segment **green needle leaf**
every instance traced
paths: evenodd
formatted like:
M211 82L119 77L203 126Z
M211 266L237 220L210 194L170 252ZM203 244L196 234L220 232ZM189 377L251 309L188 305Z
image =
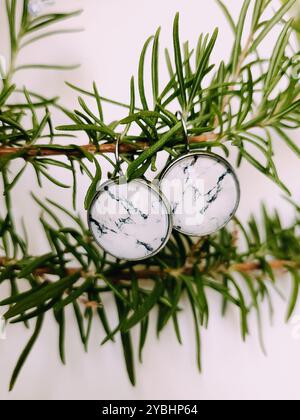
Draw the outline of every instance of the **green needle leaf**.
M122 332L126 332L128 331L145 318L153 307L154 307L162 293L163 289L163 285L157 278L155 286L153 290L149 296L143 303L140 308L138 308L132 316L122 324L121 330Z
M224 2L220 0L216 0L216 1L222 10L232 30L235 35L236 33L236 26L234 21L227 7L224 3Z
M14 387L21 370L29 355L41 331L43 323L44 318L44 314L38 316L34 332L31 338L22 353L13 372L10 383L9 390L12 391Z
M156 33L154 38L152 56L152 87L154 103L155 105L159 96L159 41L160 33L161 29L159 28Z
M94 159L96 170L96 172L92 182L87 192L84 203L84 206L86 210L89 209L89 208L96 193L98 184L101 180L102 176L102 171L99 163L96 158Z
M177 13L175 17L173 29L173 34L174 52L175 58L176 72L178 81L180 88L180 94L183 106L183 111L185 111L187 103L186 96L185 84L183 70L183 65L182 58L180 41L179 36L179 13Z
M196 95L199 90L201 90L201 82L203 78L206 74L207 67L209 62L209 59L215 45L217 39L218 33L218 29L215 29L215 30L204 53L203 54L200 61L194 78L194 82L192 88L189 100L189 107L190 107L194 100Z
M83 295L84 292L91 286L93 279L88 279L77 289L70 293L68 297L58 302L54 307L55 312L57 312L61 311L64 307L68 305L78 298Z
M293 288L290 300L287 316L287 321L289 321L293 314L297 304L299 295L300 280L300 276L298 271L296 269L288 268L291 274L293 282Z
M237 70L239 62L240 54L242 49L241 44L242 37L244 29L247 12L250 5L251 0L245 0L243 3L237 26L236 36L235 43L233 49L233 53L232 64L233 72L234 74Z
M296 0L289 0L274 14L273 18L268 21L267 22L260 33L256 38L253 43L250 49L250 52L254 52L258 47L259 45L265 38L277 23L279 23L281 20L290 9L295 4Z
M31 262L28 263L20 272L18 276L18 278L24 278L33 273L36 269L40 267L44 267L46 262L50 262L53 258L53 253L49 253L37 258L36 258Z
M9 319L21 314L30 309L39 306L43 304L48 300L60 295L77 281L80 277L80 273L76 273L71 276L66 277L54 283L48 285L44 287L40 290L33 292L17 303L3 315L5 319Z
M132 345L131 336L130 332L121 332L121 339L123 350L126 366L129 378L132 385L136 384L135 376L134 361L133 349ZM116 297L115 301L116 301L117 308L119 316L120 322L125 318L127 314L127 310L123 303L124 302Z
M280 70L281 70L282 60L284 56L287 44L288 44L290 36L290 29L293 21L291 20L286 23L278 39L270 61L269 69L266 77L264 90L266 95L273 83L274 79L277 75Z
M140 57L138 73L138 85L141 102L144 110L149 110L148 106L145 91L144 79L144 75L145 59L148 48L150 44L153 39L153 35L149 37L144 46Z
M143 163L150 158L167 144L172 138L181 128L181 122L178 122L175 126L162 136L160 140L159 140L151 146L136 159L129 165L127 172L127 179L131 179L134 174Z

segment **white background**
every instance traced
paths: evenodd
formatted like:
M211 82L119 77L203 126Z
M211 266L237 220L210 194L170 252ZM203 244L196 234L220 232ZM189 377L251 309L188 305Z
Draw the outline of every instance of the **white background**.
M259 345L255 316L251 321L252 335L245 345L240 339L238 314L230 310L226 319L221 319L219 298L210 295L211 312L209 331L202 331L203 372L200 376L196 368L193 321L187 304L179 318L184 340L183 347L177 344L172 326L166 329L158 341L155 335L155 310L144 355L144 364L137 366L137 386L133 389L127 378L120 343L99 345L105 334L97 320L94 326L88 354L83 351L72 313L67 316L67 367L61 367L57 350L57 327L50 314L47 318L42 333L24 368L14 391L9 394L7 390L11 372L20 353L29 337L29 333L21 326L8 326L6 341L0 341L0 399L287 399L300 397L300 343L293 325L284 325L286 303L274 294L275 315L273 328L269 325L267 307L264 308L264 335L268 356L264 356ZM180 11L182 39L189 39L192 47L201 32L211 32L216 25L221 28L213 60L227 59L231 51L232 37L224 17L214 2L206 0L84 0L60 0L57 4L61 10L84 7L83 14L63 27L84 27L86 31L79 34L59 36L28 48L20 58L20 63L43 62L64 64L83 63L79 70L64 72L51 72L29 71L20 74L17 79L20 86L25 85L32 90L51 96L60 95L64 105L72 109L77 107L76 94L63 84L66 80L89 90L96 79L102 95L127 102L129 94L129 78L136 73L140 51L146 38L162 25L161 50L172 45L172 22L176 11ZM29 229L32 253L43 253L47 249L44 237L38 223L39 212L29 195L31 190L42 197L50 197L70 208L70 193L45 183L43 191L37 188L33 172L28 170L14 192L14 210L18 220L23 216ZM272 184L245 164L238 172L242 187L242 201L238 214L244 221L251 212L258 214L262 200L281 209L285 223L289 222L294 214L281 198L281 192ZM275 138L276 158L282 179L287 183L299 201L299 161ZM108 106L106 110L107 122L125 116L123 110ZM88 184L86 178L80 178L78 204L80 210ZM236 17L243 1L227 0L225 2ZM284 276L278 280L281 288L288 296L290 288L289 278ZM264 55L269 54L274 45L274 37L270 36L264 44ZM106 303L113 326L116 321L115 311L109 300ZM64 171L57 171L56 175L66 182L71 179ZM1 39L5 30L2 3L1 18ZM56 123L68 123L65 117L56 114ZM87 143L83 135L76 142ZM2 40L1 53L7 54ZM300 316L299 305L295 314ZM163 64L160 72L165 75Z

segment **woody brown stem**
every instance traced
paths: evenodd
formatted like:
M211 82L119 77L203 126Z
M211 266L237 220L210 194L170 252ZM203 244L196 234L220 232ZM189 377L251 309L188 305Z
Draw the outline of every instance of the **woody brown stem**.
M141 280L145 280L157 276L162 277L168 274L173 274L174 276L182 274L187 275L193 275L193 267L185 267L181 269L167 270L140 270L135 272L137 278ZM235 264L231 266L226 269L221 267L215 271L219 273L226 272L236 272L249 273L261 270L261 264L258 262L244 262L246 263ZM296 267L298 266L295 262L286 260L272 260L269 264L272 269L277 271L279 270L283 270L288 267ZM133 274L125 272L126 273L118 273L116 277L113 278L116 280L130 280Z
M158 270L152 269L138 270L134 272L138 280L147 280L156 277L164 277L167 273L176 276L184 274L189 275L193 275L193 266L176 269ZM236 272L249 273L259 271L262 267L260 263L255 261L233 264L227 268L221 267L215 271L218 273L231 272ZM300 266L296 262L288 260L274 260L269 262L270 267L274 270L283 270L289 267L296 267ZM116 271L116 273L109 276L112 281L132 280L132 273L125 271L124 272ZM34 275L43 276L49 274L54 274L54 271L48 267L41 267L34 271ZM10 265L15 267L17 269L18 263L17 261L11 260L1 257L0 260L0 266L6 266ZM81 271L84 278L84 274L81 268L72 267L74 268L66 268L66 275L71 275Z
M257 271L261 269L262 268L260 263L258 262L244 262L246 263L235 264L231 266L231 271L242 272L248 272ZM292 261L286 260L274 260L269 262L270 267L274 270L280 270L284 269L288 267L296 267L299 265L298 264Z
M74 147L65 148L57 149L51 147L35 145L28 147L0 147L0 158L3 157L12 155L17 153L29 157L46 156L62 156L75 157L82 156L79 149ZM92 144L80 146L80 148L90 153L95 154L115 153L115 144L111 143L100 145L98 147ZM133 153L137 151L141 151L146 150L149 146L149 142L137 142L134 144L120 144L120 153ZM189 137L189 143L194 144L215 140L217 138L217 134L209 133L199 136L193 136Z

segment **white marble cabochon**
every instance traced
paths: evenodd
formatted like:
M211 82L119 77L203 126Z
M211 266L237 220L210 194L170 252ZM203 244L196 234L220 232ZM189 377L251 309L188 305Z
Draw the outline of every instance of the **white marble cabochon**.
M147 184L138 180L134 180L127 184L109 183L94 202L90 211L89 220L93 235L100 246L110 254L120 259L131 260L137 260L149 257L159 250L168 237L169 231L169 210L157 192Z
M185 234L192 236L203 236L211 234L223 227L232 217L239 199L239 189L237 180L232 171L231 167L217 157L199 154L187 156L172 166L166 173L161 181L161 189L170 203L172 209L174 228Z

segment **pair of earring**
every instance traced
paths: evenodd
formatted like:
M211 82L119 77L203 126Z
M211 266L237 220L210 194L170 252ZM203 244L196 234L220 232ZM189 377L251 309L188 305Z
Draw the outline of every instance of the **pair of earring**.
M119 151L120 138L116 145L116 160L119 171L119 176L108 181L99 187L88 212L88 219L89 227L98 245L109 254L119 259L130 261L137 261L146 259L155 255L164 248L170 238L173 229L189 236L200 237L212 234L222 228L232 219L239 205L240 195L239 181L231 165L223 158L215 154L208 152L190 150L186 124L181 117L187 147L183 155L173 160L162 172L156 184L140 178L127 182L120 166Z

